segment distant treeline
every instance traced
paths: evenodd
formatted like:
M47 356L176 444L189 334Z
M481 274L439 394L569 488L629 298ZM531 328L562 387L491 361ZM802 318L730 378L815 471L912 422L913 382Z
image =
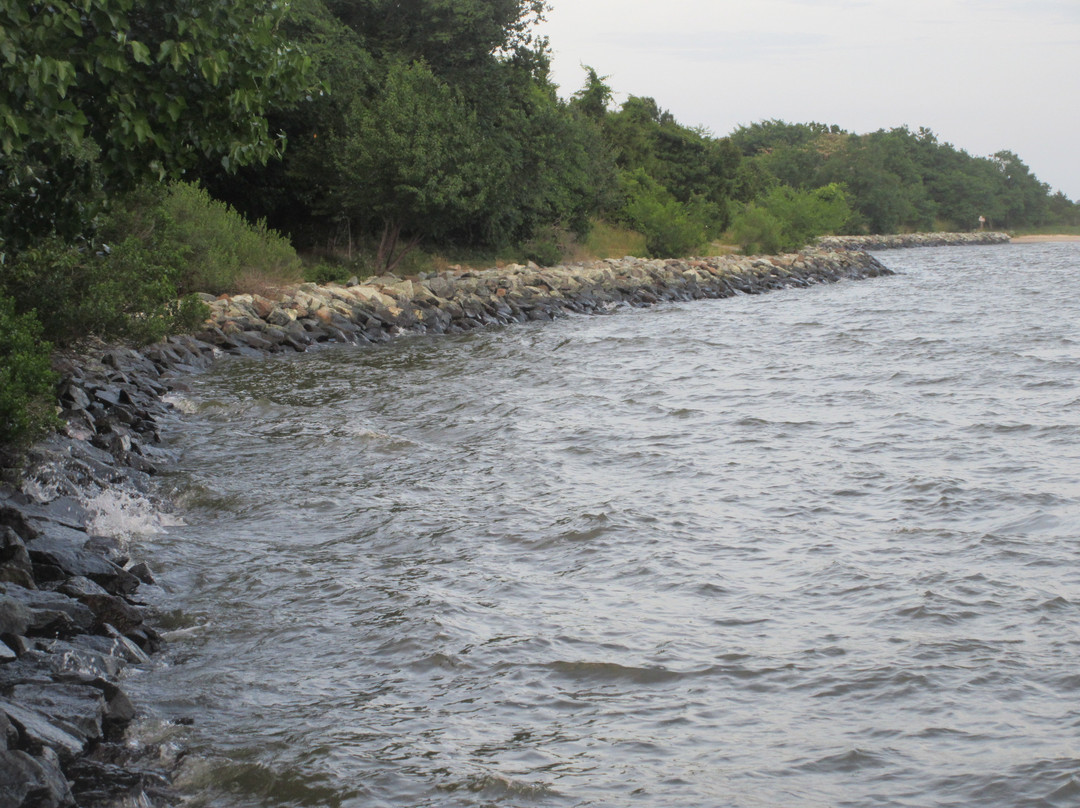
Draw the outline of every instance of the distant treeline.
M307 277L393 270L414 248L508 255L551 264L601 226L638 235L644 252L661 257L700 252L727 233L748 251L792 250L818 234L947 229L1006 228L1080 224L1080 206L1045 186L1011 151L975 158L920 128L856 135L822 124L755 123L724 137L681 124L650 98L632 97L614 109L608 79L586 67L581 90L562 100L550 79L548 43L535 35L544 0L236 0L0 0L0 443L48 419L48 407L25 407L49 383L42 357L46 340L66 344L90 333L144 340L197 323L202 313L192 291L222 292L297 277L303 269L294 249L327 264L306 266Z

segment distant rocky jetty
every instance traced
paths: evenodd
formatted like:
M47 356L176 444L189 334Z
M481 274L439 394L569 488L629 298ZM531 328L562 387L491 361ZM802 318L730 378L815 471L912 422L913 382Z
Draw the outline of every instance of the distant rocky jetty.
M796 254L760 257L729 256L694 260L653 260L629 258L550 268L517 265L482 271L453 270L409 279L385 276L347 285L302 285L276 302L253 294L207 299L212 311L211 324L196 337L224 352L256 355L267 351L304 350L314 342L335 341L380 343L402 333L459 333L489 325L552 319L570 313L600 313L621 305L644 306L666 301L729 297L738 294L756 294L775 289L893 274L867 252L812 250Z
M133 558L120 542L97 535L85 502L101 492L125 490L149 495L152 475L175 459L161 443L159 428L169 409L162 397L185 376L209 366L220 354L259 356L334 342L381 343L403 334L460 333L485 326L556 318L571 313L604 313L622 306L645 306L664 301L716 298L893 273L866 252L813 250L786 256L665 260L624 259L553 268L517 265L482 271L453 270L411 278L386 276L348 285L301 285L274 301L254 294L207 298L212 314L202 331L138 349L106 347L55 360L63 378L57 393L65 428L33 449L19 487L0 486L0 805L51 808L74 805L156 805L170 802L167 774L174 751L163 748L136 749L124 742L124 730L137 712L117 677L126 665L144 663L160 644L141 593L155 584L151 568Z
M974 232L972 233L924 233L885 235L851 236L835 236L823 237L818 240L818 247L829 250L841 249L876 250L925 247L1007 244L1011 241L1009 234L1002 232Z

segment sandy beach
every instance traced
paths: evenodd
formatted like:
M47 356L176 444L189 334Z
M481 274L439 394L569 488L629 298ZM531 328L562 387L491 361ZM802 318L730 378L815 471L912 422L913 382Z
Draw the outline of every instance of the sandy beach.
M1033 235L1024 235L1011 238L1012 243L1062 242L1071 242L1080 241L1080 235L1052 234L1037 234Z

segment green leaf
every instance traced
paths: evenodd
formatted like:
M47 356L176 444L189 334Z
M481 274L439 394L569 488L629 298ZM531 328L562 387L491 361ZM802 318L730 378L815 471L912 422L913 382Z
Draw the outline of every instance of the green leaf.
M129 41L128 43L132 49L133 57L137 63L149 65L152 64L150 56L150 51L148 47L142 43L137 41Z

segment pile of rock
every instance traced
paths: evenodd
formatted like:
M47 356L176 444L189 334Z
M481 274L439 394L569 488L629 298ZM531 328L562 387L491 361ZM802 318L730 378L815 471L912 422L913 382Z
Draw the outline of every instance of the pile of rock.
M135 750L123 742L124 731L136 710L119 685L119 674L128 664L145 662L161 644L139 590L155 583L149 566L131 559L120 541L94 534L91 515L82 503L101 491L149 492L157 464L173 459L160 444L159 422L168 409L161 399L176 373L153 356L192 369L209 364L214 353L179 353L192 340L179 338L174 345L162 344L140 351L115 348L76 358L59 357L56 364L65 376L58 390L67 429L34 447L23 471L23 487L33 495L11 485L0 486L0 805L49 807L70 805L145 804L170 800L160 747Z
M878 250L923 247L989 245L1010 243L1011 237L1005 232L972 232L970 233L926 233L856 236L835 236L823 237L818 240L818 247L825 249Z
M484 271L449 271L407 279L389 275L343 286L304 284L276 302L253 294L207 299L212 311L211 323L196 338L230 354L254 355L285 350L303 351L314 342L335 341L378 344L402 333L459 333L489 325L551 319L571 313L604 313L621 305L644 306L666 301L729 297L738 294L755 294L781 288L892 274L866 252L816 250L781 256L755 257L730 256L693 260L653 260L628 258L551 268L515 265Z
M892 274L869 254L845 250L760 258L729 257L679 261L624 259L545 269L532 265L482 271L450 271L408 279L386 276L348 285L302 285L275 301L250 294L208 299L212 315L199 335L175 337L139 350L105 347L55 361L64 379L57 390L65 431L36 446L18 488L0 486L0 805L45 808L70 805L159 804L170 799L160 749L131 750L121 739L136 710L117 682L124 666L143 662L160 644L139 591L155 583L149 567L132 559L120 542L97 535L83 503L101 491L123 489L150 494L152 474L175 458L161 444L159 429L170 408L161 399L180 379L210 365L221 353L254 356L283 351L302 351L323 342L379 343L405 333L458 333L489 325L551 319L571 313L603 313L623 305L645 306L662 301L726 297L788 287Z

